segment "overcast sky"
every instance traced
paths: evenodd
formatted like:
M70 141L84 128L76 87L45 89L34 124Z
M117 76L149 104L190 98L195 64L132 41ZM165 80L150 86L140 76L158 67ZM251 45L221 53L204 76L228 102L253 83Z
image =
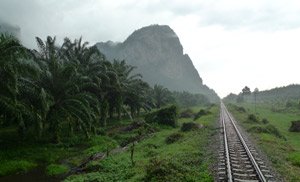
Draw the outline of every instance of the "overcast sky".
M38 36L44 39L48 35L56 36L60 41L66 36L73 38L77 38L81 36L92 44L97 42L110 40L115 41L123 41L135 30L151 24L167 24L177 33L186 53L190 56L204 83L215 90L222 98L231 92L238 94L245 85L249 86L252 90L256 87L263 90L300 82L300 1L296 0L110 0L4 0L0 0L0 20L21 27L22 42L29 47L35 46L34 37Z

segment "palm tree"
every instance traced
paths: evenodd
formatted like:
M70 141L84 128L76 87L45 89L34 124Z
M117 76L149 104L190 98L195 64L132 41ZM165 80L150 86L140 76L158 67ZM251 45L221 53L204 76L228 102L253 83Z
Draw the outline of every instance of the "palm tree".
M4 122L10 122L7 124L11 124L14 122L18 123L19 127L19 134L23 137L26 127L24 121L25 117L30 117L32 113L24 103L19 99L20 91L19 81L22 76L27 77L33 76L35 72L32 60L24 59L29 57L28 50L20 44L19 40L18 40L12 36L2 34L0 37L0 117L4 118Z
M117 81L111 89L109 93L108 94L110 108L109 111L111 117L115 109L116 110L118 117L119 120L121 115L121 110L124 109L123 105L125 100L126 100L129 95L132 94L132 89L141 78L141 74L133 74L133 71L136 67L126 64L125 60L121 61L113 60L115 61L111 64L114 70L117 75ZM133 108L130 109L133 111ZM139 92L138 89L137 92Z
M164 86L158 85L157 84L155 85L154 86L152 94L156 108L160 108L162 106L166 104L172 100L172 95L170 91L166 88L162 87Z
M106 122L108 110L109 105L108 104L107 94L113 87L114 89L117 82L117 76L112 67L112 64L106 60L105 56L98 50L96 46L88 47L87 48L88 42L82 43L82 38L78 39L73 42L69 39L65 37L65 41L63 45L63 49L66 60L67 59L76 67L78 72L82 75L89 79L84 85L83 90L91 93L97 97L101 107L100 112L100 118L102 126L106 126Z
M141 109L144 109L146 111L150 111L153 106L154 106L152 100L149 96L151 93L151 87L145 82L139 79L140 80L135 80L130 86L128 90L126 92L125 102L124 103L130 107L131 115L135 116L136 115L138 116L140 112Z
M97 107L96 104L94 95L82 90L88 81L89 84L90 79L87 77L79 73L77 68L70 60L65 58L64 50L55 45L55 38L47 37L47 39L44 43L40 38L36 38L38 43L39 51L34 51L35 58L41 66L41 77L33 84L36 85L36 89L42 89L47 100L48 107L45 107L46 116L45 121L49 124L49 128L54 134L54 141L59 142L59 135L62 123L68 121L68 122L75 121L74 123L82 128L89 138L89 132L93 123L96 118L94 111L94 107Z

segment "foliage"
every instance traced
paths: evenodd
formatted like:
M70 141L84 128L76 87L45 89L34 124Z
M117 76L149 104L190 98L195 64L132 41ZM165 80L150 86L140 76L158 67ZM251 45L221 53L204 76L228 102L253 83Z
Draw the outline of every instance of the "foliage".
M246 113L246 109L244 107L240 106L239 106L231 103L227 105L231 107L234 109L239 112L244 113Z
M84 150L84 153L90 156L97 153L109 151L113 149L118 146L118 143L114 140L109 137L105 136L96 136L92 138L91 139L88 143L90 147Z
M180 114L180 118L190 118L194 117L194 113L193 110L189 109L185 109L187 110L183 110Z
M103 56L95 46L88 47L88 42L83 42L81 38L72 41L66 37L61 47L56 44L56 38L48 36L45 42L37 37L38 50L29 50L23 47L16 38L1 35L0 40L0 44L1 54L0 58L1 64L0 73L1 79L0 90L0 124L7 126L18 126L20 137L24 138L34 133L36 139L41 139L48 135L52 136L52 142L57 143L61 142L62 132L71 135L75 134L79 135L83 134L88 138L97 131L100 124L105 127L108 115L113 118L115 112L119 120L122 111L126 112L125 105L130 107L131 116L137 115L141 108L147 110L151 109L151 99L147 97L150 88L147 83L141 81L141 75L132 73L135 67L127 65L125 61L120 62L115 60L112 64Z
M264 124L268 124L269 122L270 121L265 118L264 118L260 121Z
M281 132L274 126L275 125L269 124L265 126L253 126L247 130L250 132L259 133L267 133L275 136L276 137L281 138L285 140L287 139L281 134Z
M183 181L187 180L185 178L186 169L185 169L176 161L171 161L163 160L156 158L152 158L154 159L151 159L148 166L146 166L146 175L144 179L144 181L156 181L160 182L169 181Z
M63 165L53 164L49 164L51 165L48 165L46 169L47 175L51 176L55 176L60 175L65 173L69 170L67 166Z
M294 132L300 132L300 120L296 120L298 121L294 121L290 122L292 123L289 129L289 131Z
M209 164L213 163L213 155L209 145L211 142L211 136L217 134L213 128L219 112L218 107L214 106L210 110L213 114L203 116L201 121L197 120L196 122L200 124L206 123L208 126L200 132L194 131L184 133L179 142L175 142L169 145L166 145L166 138L174 133L178 133L178 128L167 127L159 126L160 130L154 133L150 136L139 142L135 145L134 154L134 159L135 165L133 166L130 160L130 150L121 153L113 154L104 160L92 162L89 166L88 170L83 173L71 175L64 181L127 181L131 182L136 181L155 181L159 180L170 181L207 181L211 182L213 179ZM125 133L119 132L128 127L122 127L122 130L118 130L113 134L122 135ZM185 119L179 119L179 123L185 122ZM135 132L135 130L130 130L130 133ZM200 110L197 106L194 110ZM155 160L159 165L155 166ZM161 172L161 171L166 171L169 173Z
M239 103L243 103L244 101L244 96L241 94L239 94L236 99L236 102Z
M249 114L248 116L248 120L249 122L258 123L259 121L258 117L257 116L253 114Z
M37 166L36 163L30 162L31 161L21 160L11 160L7 161L3 160L5 161L1 161L0 170L0 176L2 176L15 173L18 172L26 172L33 168Z
M251 93L251 91L249 87L245 86L242 90L242 95L250 95Z
M152 93L154 101L154 103L157 109L158 108L159 108L166 105L167 104L173 101L174 100L171 93L168 89L163 87L163 86L155 84Z
M170 126L175 127L176 127L177 123L178 113L177 108L175 105L171 105L171 106L163 108L154 112L150 113L148 113L145 117L145 121L151 123L156 123Z
M193 122L186 122L184 123L183 123L181 127L181 131L186 132L187 131L196 130L203 127L203 126L197 123Z
M207 110L201 109L200 111L195 114L194 119L195 120L196 120L205 115L207 115L211 113Z
M152 109L176 102L174 95L180 96L179 102L184 105L200 103L204 105L207 101L203 95L190 94L186 92L174 94L167 89L157 85L153 88L143 81L141 75L134 72L135 67L128 64L124 61L113 60L109 61L95 46L88 46L88 42L83 42L82 38L72 40L65 38L62 45L58 45L55 37L47 36L46 40L36 37L37 49L33 50L28 49L21 45L17 39L10 36L0 35L0 135L2 129L12 128L12 133L19 135L1 137L1 146L0 157L3 162L0 166L1 172L14 173L20 171L25 171L40 162L47 165L56 163L62 158L77 152L78 157L71 159L70 163L78 164L82 157L101 151L108 150L120 144L131 142L137 139L144 130L152 130L152 128L144 126L126 133L121 133L114 137L96 136L99 134L104 135L109 127L113 125L115 120L120 121L122 116L128 117L131 121L141 113L148 112ZM152 122L175 127L177 123L177 106L170 106L149 114ZM49 170L53 174L62 170L61 166L50 165ZM115 179L111 176L105 179ZM13 162L19 160L20 164ZM73 152L79 148L80 151Z
M186 107L201 106L206 106L210 104L209 98L202 94L194 94L184 91L182 92L173 92L172 94L175 99L177 104L182 107Z
M166 143L169 144L176 142L182 138L183 138L183 134L181 133L175 132L177 133L172 133L172 134L166 137Z
M287 159L294 165L300 167L300 152L296 152L289 154L289 155Z

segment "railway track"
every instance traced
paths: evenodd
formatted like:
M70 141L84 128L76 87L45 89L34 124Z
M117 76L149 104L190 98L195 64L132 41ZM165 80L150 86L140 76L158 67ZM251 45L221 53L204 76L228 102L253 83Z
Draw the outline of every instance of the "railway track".
M274 178L271 174L271 172L260 157L258 153L256 152L254 147L249 143L251 142L246 142L238 128L235 121L231 115L228 111L223 103L221 103L221 107L220 122L222 130L221 143L219 154L218 173L218 180L223 181L252 182L259 182L274 181Z

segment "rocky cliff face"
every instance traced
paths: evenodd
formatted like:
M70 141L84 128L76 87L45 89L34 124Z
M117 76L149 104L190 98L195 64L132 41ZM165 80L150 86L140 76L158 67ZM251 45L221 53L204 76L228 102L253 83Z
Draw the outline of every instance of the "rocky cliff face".
M183 54L183 48L176 34L169 26L151 25L137 30L133 33L122 43L115 43L110 41L98 43L96 45L101 52L110 60L117 59L122 60L126 60L127 63L137 67L136 71L143 75L143 79L149 83L150 85L159 84L164 86L171 90L178 91L188 91L192 93L201 93L208 96L213 101L217 101L218 97L216 93L205 85L204 86L200 77L191 60L187 54Z

